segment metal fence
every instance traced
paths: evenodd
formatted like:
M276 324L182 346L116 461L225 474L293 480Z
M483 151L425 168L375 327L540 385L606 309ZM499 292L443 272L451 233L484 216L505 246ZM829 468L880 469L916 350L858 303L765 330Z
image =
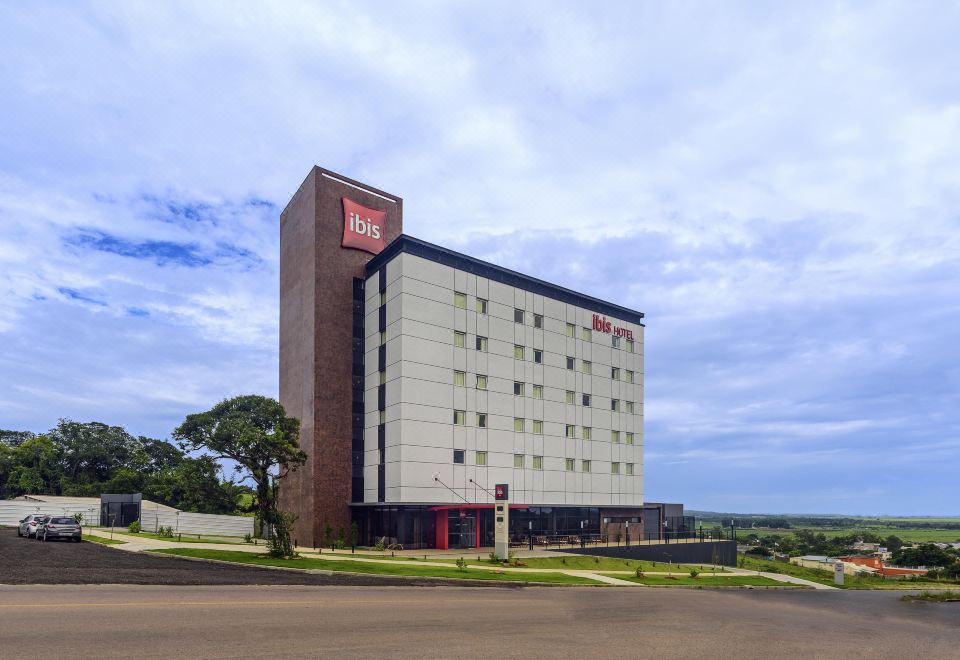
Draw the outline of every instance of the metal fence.
M84 503L51 503L35 501L22 501L0 500L0 525L14 527L18 525L20 520L30 514L45 514L58 516L73 517L78 513L82 516L81 525L88 527L99 527L100 509L99 503L94 504Z
M174 535L190 535L242 537L247 534L254 535L254 518L252 517L191 513L167 509L151 509L145 504L141 510L141 531L156 533L160 527L169 528Z

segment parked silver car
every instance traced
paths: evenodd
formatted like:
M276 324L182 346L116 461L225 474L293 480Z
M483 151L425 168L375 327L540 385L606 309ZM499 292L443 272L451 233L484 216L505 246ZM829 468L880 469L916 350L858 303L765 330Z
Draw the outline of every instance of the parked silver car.
M17 533L19 537L25 537L29 538L34 537L42 519L48 517L48 514L29 514L23 519L19 521Z
M80 542L82 535L82 529L79 523L75 519L68 517L53 517L47 516L41 520L35 536L39 540L43 541L64 540L71 540L75 542Z

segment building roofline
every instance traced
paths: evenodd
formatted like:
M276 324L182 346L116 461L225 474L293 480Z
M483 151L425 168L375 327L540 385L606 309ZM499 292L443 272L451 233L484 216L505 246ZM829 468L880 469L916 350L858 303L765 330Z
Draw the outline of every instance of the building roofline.
M526 290L594 311L642 326L645 315L640 312L584 294L439 246L402 233L366 264L366 272L368 277L400 253L407 253L512 286L518 286Z

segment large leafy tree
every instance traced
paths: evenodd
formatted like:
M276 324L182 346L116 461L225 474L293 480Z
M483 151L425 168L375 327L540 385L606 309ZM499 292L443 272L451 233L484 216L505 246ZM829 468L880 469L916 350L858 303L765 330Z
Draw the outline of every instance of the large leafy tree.
M275 525L279 520L276 504L276 486L289 472L305 462L307 456L299 449L299 420L287 416L281 404L272 398L255 395L244 395L222 401L207 412L189 415L173 434L181 449L189 452L202 451L216 458L232 461L238 473L250 478L255 483L256 497L255 507L262 524Z

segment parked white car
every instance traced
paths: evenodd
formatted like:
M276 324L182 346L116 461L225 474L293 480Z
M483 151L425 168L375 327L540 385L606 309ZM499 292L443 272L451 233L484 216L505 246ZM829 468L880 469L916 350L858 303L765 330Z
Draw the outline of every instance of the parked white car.
M41 521L45 518L49 517L48 514L29 514L19 522L17 535L20 537L34 538Z

